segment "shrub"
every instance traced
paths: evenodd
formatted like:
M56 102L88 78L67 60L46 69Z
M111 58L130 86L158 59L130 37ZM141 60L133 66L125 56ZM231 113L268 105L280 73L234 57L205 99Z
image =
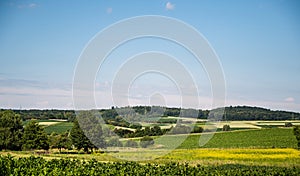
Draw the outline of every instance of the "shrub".
M154 144L154 142L153 138L152 138L148 136L144 136L144 137L140 139L140 146L143 148L147 148L149 146Z
M285 125L285 127L292 127L294 125L290 122L286 122Z
M300 126L295 126L293 130L293 132L296 138L297 142L298 149L300 149Z
M110 138L110 139L107 143L108 146L113 147L122 147L123 146L121 142L120 143L119 138L115 137L114 137Z
M202 133L203 132L203 128L198 126L195 126L192 131L192 133Z
M134 148L138 147L138 145L136 141L132 140L127 140L125 144L125 147L130 147Z
M230 125L223 125L223 127L222 131L230 131Z

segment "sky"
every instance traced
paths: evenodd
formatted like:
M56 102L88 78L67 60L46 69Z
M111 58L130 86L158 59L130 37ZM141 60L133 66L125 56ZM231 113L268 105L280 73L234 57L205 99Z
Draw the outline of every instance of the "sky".
M87 45L98 33L121 20L144 15L154 15L170 17L181 21L193 27L203 35L218 56L226 83L226 106L246 105L263 107L276 110L300 111L300 2L296 0L254 0L250 1L190 0L186 1L174 0L136 0L118 1L114 0L84 1L54 1L48 0L38 1L26 0L22 1L10 0L1 0L0 8L0 108L45 109L74 109L72 87L74 75L81 54ZM193 78L198 91L199 105L195 108L208 109L212 108L212 92L210 79L203 65L196 63L193 55L181 46L163 39L146 37L141 39L127 42L121 45L107 57L99 69L95 82L95 101L98 108L107 108L113 106L124 106L129 104L115 104L113 98L111 90L116 72L132 57L143 52L154 51L165 53L175 57L188 71ZM148 73L135 78L128 89L128 94L130 105L146 105L153 104L171 106L182 106L179 101L189 93L180 91L175 82L163 75L155 73Z

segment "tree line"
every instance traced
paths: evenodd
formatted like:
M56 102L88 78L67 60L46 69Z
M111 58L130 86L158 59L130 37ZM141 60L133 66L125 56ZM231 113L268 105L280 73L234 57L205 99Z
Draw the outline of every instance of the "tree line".
M16 151L21 150L38 150L40 149L47 150L50 148L57 148L61 152L62 149L75 149L79 150L83 149L83 151L87 153L95 149L101 148L103 149L109 147L138 147L138 142L131 140L127 140L124 144L119 141L119 137L117 135L113 136L109 134L104 134L102 127L97 121L98 117L94 115L91 111L82 111L77 115L77 119L73 121L74 124L71 130L66 132L62 134L57 134L53 133L49 135L46 134L43 127L39 125L37 121L31 120L24 125L20 114L17 114L9 109L4 111L0 111L0 150L12 150ZM140 141L140 147L146 147L153 144L154 142L152 138L145 135Z
M135 126L131 123L129 123L122 117L126 117L125 119L129 120L140 118L163 117L168 116L179 117L190 117L202 119L206 119L213 116L215 109L211 110L192 109L178 108L174 108L155 106L135 106L133 107L113 107L110 109L106 109L94 110L99 112L100 116L104 119L107 124L111 124L117 126L128 127L137 129L139 125ZM296 112L280 111L257 107L243 106L230 106L224 108L224 113L221 120L232 120L230 121L239 120L300 120L300 113ZM63 119L73 122L76 116L76 112L73 110L40 110L35 109L31 110L11 110L16 113L22 116L22 120L37 119ZM6 110L4 109L0 109L0 112Z

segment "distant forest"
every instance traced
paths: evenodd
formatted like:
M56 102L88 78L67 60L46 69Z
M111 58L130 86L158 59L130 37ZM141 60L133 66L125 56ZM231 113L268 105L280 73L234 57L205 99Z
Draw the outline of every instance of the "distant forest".
M130 115L135 116L149 117L147 118L162 116L162 117L171 116L176 117L180 116L185 117L190 117L202 119L207 119L210 112L210 110L185 109L177 108L173 108L154 106L136 106L131 108L125 107L120 108L116 107L112 107L111 109L105 109L95 110L100 112L101 116L106 120L118 118L118 117L123 115L125 113L118 114L118 112L127 112L130 108ZM276 111L259 107L239 106L231 107L225 107L225 112L222 120L228 120L232 121L243 120L300 120L300 113L295 112L281 111ZM20 114L23 120L36 119L41 119L39 120L48 119L64 119L70 121L74 121L76 116L74 110L39 110L35 109L27 110L18 110L14 109L13 111L18 114ZM1 112L6 109L0 109Z

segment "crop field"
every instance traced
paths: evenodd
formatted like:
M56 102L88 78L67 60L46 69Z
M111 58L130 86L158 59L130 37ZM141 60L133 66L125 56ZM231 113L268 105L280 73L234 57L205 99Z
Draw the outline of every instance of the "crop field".
M13 175L16 173L22 173L26 175L54 175L58 173L71 174L82 173L95 174L107 174L108 169L110 174L119 175L126 173L144 175L150 174L175 175L204 175L208 173L214 175L254 175L265 175L265 173L277 175L299 175L300 169L300 152L297 148L297 142L292 129L284 126L286 122L290 122L296 126L300 121L229 121L217 123L213 123L203 120L185 119L185 125L192 126L191 122L197 125L208 129L217 127L218 129L209 141L203 146L198 145L201 135L212 135L210 132L186 134L179 134L165 135L162 141L159 136L153 136L155 144L148 148L111 147L101 150L96 150L90 154L85 154L81 151L63 149L61 154L58 149L51 149L47 152L31 151L0 151L0 166L3 162L10 163L14 163L14 168L9 168L10 164L3 165L0 175ZM54 133L61 134L69 130L73 127L73 123L64 121L48 120L39 120L38 123L44 127L45 131L49 134ZM169 128L177 124L171 123L143 122L142 127L158 125L162 128ZM185 139L183 143L173 150L173 145L177 140ZM224 124L231 126L231 131L221 131ZM134 129L111 125L108 125L110 129L119 128L133 130ZM124 145L128 138L124 138L120 140ZM139 143L140 138L129 138ZM29 167L30 163L35 163L36 166ZM169 117L163 117L166 121ZM24 165L28 166L24 169ZM65 165L63 169L61 165Z
M0 156L0 175L266 175L266 173L273 175L300 175L300 168L294 167L259 166L233 165L229 164L225 165L221 165L201 166L202 165L191 166L187 164L174 163L174 162L162 165L152 164L141 164L134 162L123 162L105 163L94 160L86 161L63 159L57 159L47 160L37 157L31 157L16 159L9 156Z
M300 151L295 149L296 147L296 141L291 128L272 128L268 129L263 129L227 132L217 132L209 142L203 146L199 146L199 141L200 135L196 134L188 136L182 135L170 135L164 138L169 140L164 142L170 145L180 138L187 138L176 150L168 150L174 146L162 145L159 141L151 148L129 148L123 147L106 149L104 154L98 152L91 154L79 154L66 150L67 154L62 154L55 150L50 150L49 153L39 155L47 159L53 159L70 158L82 160L88 160L95 159L99 161L106 161L146 160L145 162L160 164L172 162L184 163L186 162L192 165L214 165L235 164L267 166L271 166L300 167ZM28 157L36 153L29 151L12 152L3 151L0 154L5 155L9 154L16 157Z
M169 144L170 146L166 145L162 147L167 148L172 148L172 143L181 138L187 138L178 148L184 149L199 148L199 147L204 148L296 148L297 144L296 139L293 134L292 128L272 128L270 129L244 130L239 130L228 132L216 132L209 142L203 146L199 146L199 140L201 135L206 135L205 133L201 134L193 134L188 136L184 135L171 135L163 140L169 140L162 143L156 143L161 145L165 144Z
M128 149L124 148L119 152L86 154L76 154L72 153L66 154L61 154L58 152L53 151L49 153L39 155L48 160L53 159L75 159L87 161L94 159L98 161L110 162L133 161L137 161L141 163L165 164L173 162L180 163L188 163L194 166L198 164L205 166L217 165L236 164L255 166L269 166L292 167L300 167L300 152L299 150L287 148L283 149L254 149L256 148L248 149L239 149L235 148L231 149L182 149L176 149L171 151L160 149ZM0 155L5 156L10 155L16 158L27 158L35 154L27 150L27 152L22 151L20 152L0 152Z
M45 129L46 133L50 134L54 132L58 134L61 134L69 130L71 130L72 126L73 128L73 123L71 122L56 122L56 123L46 126L45 125Z

